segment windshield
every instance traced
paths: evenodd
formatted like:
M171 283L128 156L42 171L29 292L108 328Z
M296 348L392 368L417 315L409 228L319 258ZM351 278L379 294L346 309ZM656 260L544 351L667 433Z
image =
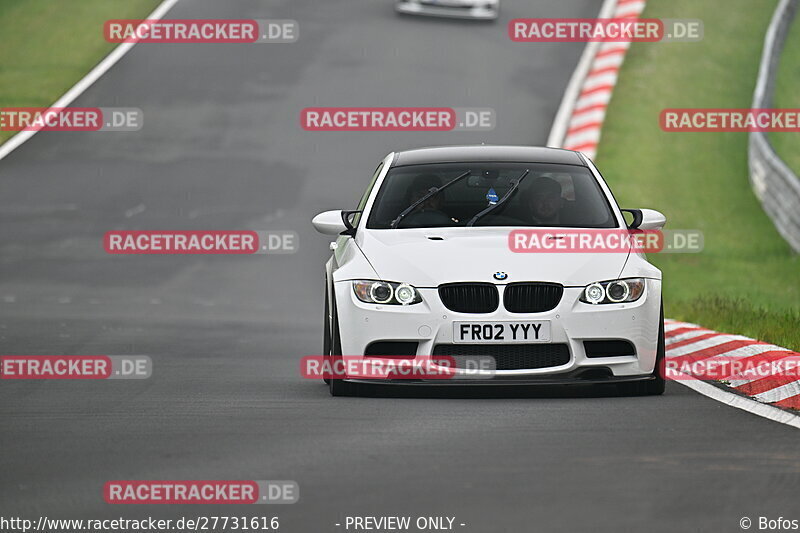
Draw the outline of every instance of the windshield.
M470 221L476 226L509 226L605 228L618 227L608 201L589 169L579 166L530 163L477 163L415 165L392 168L383 182L371 210L367 225L367 229L390 229L394 225L399 228L452 227L467 226ZM522 176L519 186L508 198L504 198ZM449 187L430 194L448 183ZM413 210L407 211L414 203L418 204Z

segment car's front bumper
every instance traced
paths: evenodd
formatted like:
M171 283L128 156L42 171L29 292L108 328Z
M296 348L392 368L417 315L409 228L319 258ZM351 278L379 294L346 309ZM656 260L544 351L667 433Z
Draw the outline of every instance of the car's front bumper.
M439 386L456 387L462 386L471 387L520 387L576 385L604 385L656 380L656 377L651 374L645 375L625 376L601 378L583 377L568 374L561 376L549 376L540 378L486 379L452 379L448 380L436 379L432 380L422 379L389 379L381 380L377 379L349 378L344 381L369 385L391 385L433 387Z
M486 3L477 3L471 6L463 6L449 5L442 3L438 4L433 2L421 2L417 0L401 0L396 3L396 11L403 14L434 16L452 18L487 20L495 20L498 16L498 9L496 4Z
M566 344L569 349L569 360L557 366L492 371L490 375L472 374L465 379L432 379L433 383L446 384L478 385L484 382L495 385L527 383L531 384L580 383L644 379L651 377L655 368L659 329L661 280L648 279L645 293L635 303L592 305L578 301L583 288L567 287L558 306L549 312L524 314L510 313L501 304L495 312L486 314L469 314L450 311L442 303L435 288L418 289L423 299L422 303L406 306L366 304L355 298L350 281L336 282L335 290L342 354L354 357L364 357L368 346L375 342L417 342L415 361L421 364L429 364L435 345L453 344L453 325L455 321L488 322L530 320L549 320L551 327L550 343ZM587 357L584 341L623 340L633 344L635 355L612 355L605 357ZM392 383L424 384L429 380L411 379L391 380L391 375L369 377ZM492 355L492 344L486 344L486 355ZM347 380L358 380L360 376L348 376Z

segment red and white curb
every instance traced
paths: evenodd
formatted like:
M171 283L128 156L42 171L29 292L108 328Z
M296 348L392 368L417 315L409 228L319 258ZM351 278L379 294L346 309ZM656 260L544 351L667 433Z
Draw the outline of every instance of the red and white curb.
M607 108L617 81L618 73L630 44L629 42L594 42L587 44L578 66L566 91L547 144L585 153L591 160L595 157ZM647 0L606 0L598 18L638 18L644 9Z
M666 356L669 362L679 366L681 362L724 360L736 359L749 366L766 369L786 358L798 358L800 354L784 348L742 336L716 332L694 324L667 319L665 323ZM766 372L760 372L751 376L736 375L718 376L722 379L713 384L688 377L679 382L703 394L738 408L744 409L773 420L800 428L800 416L784 409L800 409L800 380L793 376L763 376Z

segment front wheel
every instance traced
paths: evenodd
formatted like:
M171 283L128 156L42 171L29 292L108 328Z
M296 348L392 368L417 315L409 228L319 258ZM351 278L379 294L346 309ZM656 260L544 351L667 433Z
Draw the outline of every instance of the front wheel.
M323 349L322 353L325 363L329 363L331 351L330 326L330 317L327 284L327 279L326 282L326 286L324 316L323 343ZM330 378L323 378L323 381L328 385L330 385Z
M664 321L663 302L661 306L656 362L653 374L654 379L640 382L623 383L618 385L620 392L626 395L644 396L661 395L665 392L664 364L665 358L665 340Z
M330 349L329 360L331 364L330 367L334 372L342 359L341 340L338 321L338 314L336 310L335 295L332 304L333 315L332 316L332 329L330 339L331 340ZM326 381L328 382L330 394L333 396L353 396L357 395L357 390L356 385L339 379L331 379Z

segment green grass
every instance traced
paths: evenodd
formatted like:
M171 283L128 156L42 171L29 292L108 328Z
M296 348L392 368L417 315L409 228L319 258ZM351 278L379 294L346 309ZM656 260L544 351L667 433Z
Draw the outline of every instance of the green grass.
M659 129L658 118L662 108L750 108L764 35L777 0L721 0L701 2L694 0L649 0L644 17L697 18L704 20L704 40L696 43L637 43L631 46L606 118L597 163L623 207L651 207L666 213L670 229L701 229L705 236L705 251L694 254L654 254L649 257L664 273L665 315L718 330L742 334L800 351L800 262L776 231L749 187L746 133L666 133Z
M45 107L52 104L117 45L104 41L102 32L103 24L107 19L124 18L144 18L159 4L159 0L0 0L0 37L2 41L0 48L0 107ZM12 136L16 132L0 132L0 144Z
M774 96L773 107L778 108L800 108L800 94L797 89L800 85L800 21L800 17L796 17L791 27L781 54ZM800 174L800 133L773 132L769 134L769 139L778 154L796 174Z

